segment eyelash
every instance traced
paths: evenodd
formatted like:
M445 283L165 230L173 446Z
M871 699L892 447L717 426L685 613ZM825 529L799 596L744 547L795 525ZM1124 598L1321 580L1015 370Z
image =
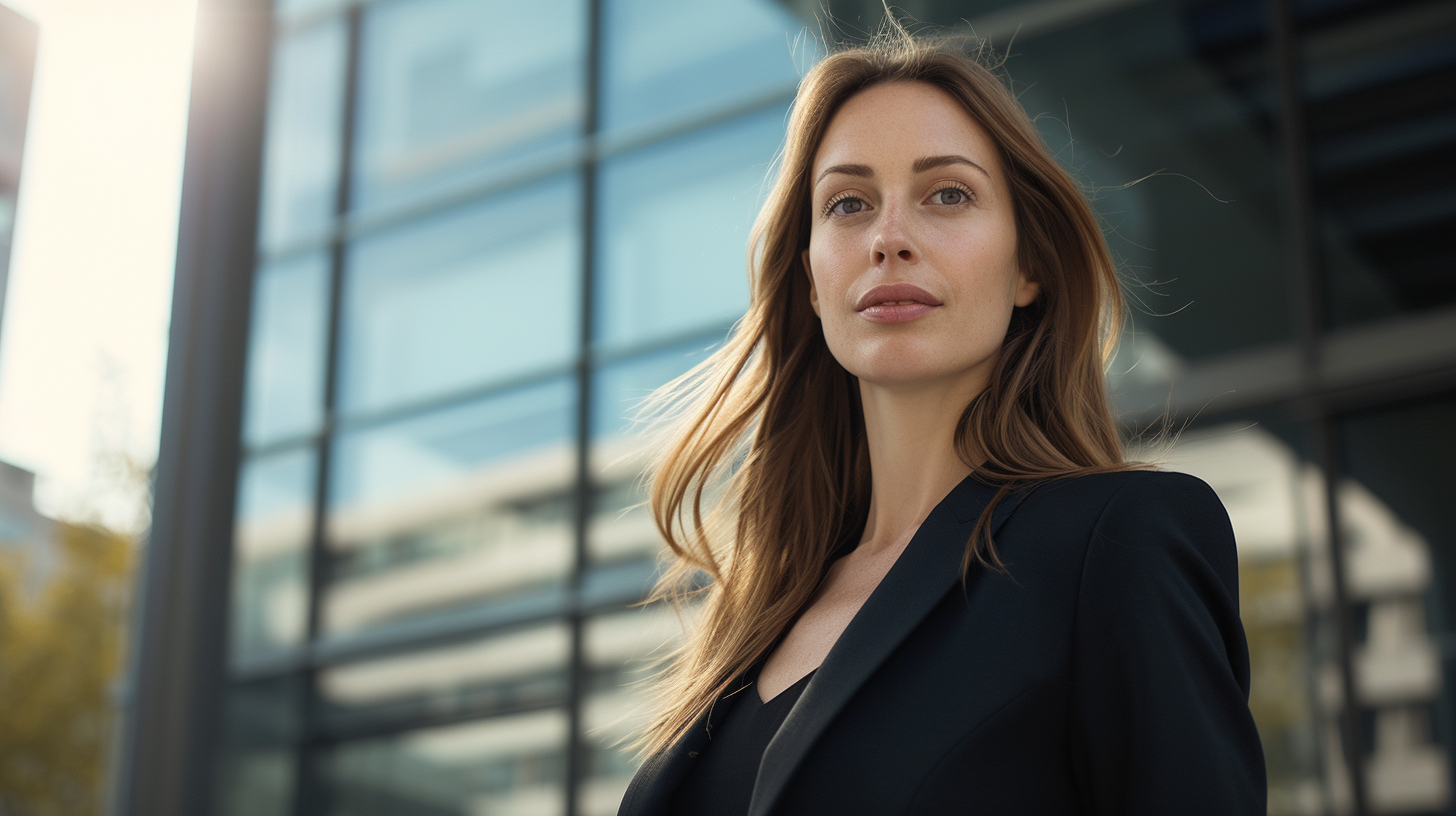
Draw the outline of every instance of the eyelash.
M964 195L966 199L962 204L967 204L975 201L975 194L971 189L958 183L948 183L931 192L929 198L933 199L945 191L953 189ZM831 199L824 207L821 216L825 218L832 217L835 206L847 200L863 200L852 194L842 194ZM946 206L961 206L959 205L942 205ZM850 213L854 215L859 213Z

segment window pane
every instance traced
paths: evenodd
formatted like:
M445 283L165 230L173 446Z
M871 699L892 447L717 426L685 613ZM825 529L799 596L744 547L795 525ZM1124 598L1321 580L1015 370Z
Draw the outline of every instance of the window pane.
M553 709L433 728L345 744L335 749L327 764L333 803L330 813L340 816L397 816L401 814L438 814L442 816L474 816L478 814L510 814L514 816L558 816L563 812L567 715L563 710Z
M340 434L333 463L329 520L330 584L324 604L325 627L334 634L378 627L393 622L439 616L546 587L559 586L573 558L571 517L575 454L572 442L576 397L572 381L563 379L381 426Z
M585 4L582 0L545 0L524 4L495 0L395 0L367 6L363 29L354 206L365 211L416 200L459 189L571 147L580 137L584 104Z
M605 348L623 348L730 323L741 316L747 305L746 255L749 232L768 185L769 164L783 137L785 109L775 107L721 126L615 158L602 165L599 211L602 254L595 261L598 278L597 342Z
M655 557L663 545L646 505L645 487L640 481L651 441L642 435L645 428L634 420L641 401L655 389L682 374L707 357L714 344L705 340L617 363L598 370L594 380L592 464L596 493L588 537L588 556L597 564Z
M216 791L216 810L225 816L289 816L293 810L296 758L293 746L301 736L300 717L301 685L297 677L232 684L225 694L225 713L220 766L221 779Z
M1347 469L1336 493L1345 542L1349 594L1356 613L1355 665L1366 729L1364 752L1374 812L1445 812L1452 800L1451 752L1456 742L1456 653L1448 646L1456 629L1456 601L1447 589L1456 584L1456 514L1451 503L1451 463L1456 460L1456 397L1448 397L1352 417L1342 424Z
M259 244L267 250L327 232L335 212L340 160L347 37L344 18L334 18L284 36L275 44L269 94Z
M244 440L255 446L285 437L315 432L322 421L329 296L329 254L320 252L260 267L255 277L249 346L244 415Z
M604 130L638 129L723 109L775 92L792 93L801 73L819 56L816 40L783 4L772 0L725 0L709 3L686 3L669 0L607 0L603 4L602 126Z
M1456 304L1456 250L1449 237L1456 232L1456 163L1450 159L1456 147L1456 5L1440 0L1421 2L1302 6L1302 49L1310 149L1332 322L1337 326Z
M580 802L582 816L613 816L638 765L629 742L644 728L650 713L648 694L642 682L650 673L655 660L679 644L683 632L681 619L664 604L597 617L587 621L584 634L585 655L591 678L591 695L585 704L583 720L588 756L586 779L582 782ZM691 619L691 609L684 616Z
M240 470L231 601L231 650L234 662L247 662L295 650L303 641L306 626L310 542L313 525L317 458L313 447L248 459Z
M341 352L341 401L345 413L371 411L449 393L554 366L567 366L577 353L580 334L579 184L573 175L480 202L358 242L350 253Z
M1136 3L1092 18L1028 19L1006 67L1023 102L1062 163L1091 189L1109 246L1129 284L1133 320L1140 331L1154 333L1178 363L1242 349L1287 342L1292 335L1285 225L1268 101L1270 93L1262 2L1231 10L1201 2Z
M466 644L427 650L329 669L320 673L319 684L325 728L335 729L369 723L385 723L436 717L502 712L562 702L567 692L567 666L570 656L570 631L562 622L502 634Z
M1310 609L1330 609L1331 594L1323 528L1322 477L1307 459L1302 435L1291 423L1238 421L1182 433L1171 451L1132 451L1171 470L1193 474L1211 485L1227 508L1238 544L1240 612L1249 647L1251 666L1250 707L1260 734L1269 778L1269 814L1323 812L1330 794L1322 787L1321 766L1339 768L1340 757L1326 753L1324 739L1334 727L1314 695L1318 673L1334 666L1333 630L1322 625L1316 638L1309 631ZM1313 583L1324 589L1311 599L1305 588ZM1324 643L1323 651L1311 656L1310 643Z

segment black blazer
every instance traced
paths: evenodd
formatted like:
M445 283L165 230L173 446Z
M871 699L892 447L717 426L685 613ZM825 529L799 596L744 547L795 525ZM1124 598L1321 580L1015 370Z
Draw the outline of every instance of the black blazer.
M993 518L995 543L1010 575L973 567L964 591L958 576L964 545L993 490L969 476L938 504L832 648L764 754L748 816L940 814L1130 814L1237 816L1266 814L1266 780L1261 746L1247 703L1250 664L1238 610L1236 552L1228 515L1212 490L1199 479L1178 473L1137 471L1061 479L1001 503ZM645 761L626 793L618 816L659 816L708 738L706 717L680 742Z

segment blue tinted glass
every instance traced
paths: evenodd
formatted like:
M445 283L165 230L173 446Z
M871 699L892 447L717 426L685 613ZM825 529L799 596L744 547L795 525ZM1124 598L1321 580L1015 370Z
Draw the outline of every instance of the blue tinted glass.
M328 229L335 212L340 159L347 37L344 19L334 18L289 34L279 40L274 49L267 118L259 244L268 250L305 238L322 234Z
M642 429L637 417L643 402L654 390L687 371L708 357L722 339L716 335L598 368L594 375L592 409L592 433L594 440L619 436L636 436Z
M572 145L580 136L584 104L585 0L540 0L525 4L496 0L395 0L373 4L366 9L361 49L359 113L355 167L355 206L366 211L468 186Z
M234 662L246 662L288 651L300 645L305 634L308 574L308 547L312 532L317 458L312 447L247 460L240 470L232 580L230 644Z
M607 130L647 127L676 119L688 118L778 93L791 93L801 73L818 57L817 47L801 21L776 0L718 0L708 3L688 3L671 0L606 0L603 5L602 125Z
M560 582L572 559L571 513L575 458L573 436L576 405L574 382L564 377L546 383L384 425L340 433L333 457L329 516L330 584L324 599L324 621L331 634L384 626L399 621L439 616Z
M588 537L588 554L594 563L599 564L654 558L664 545L645 505L646 495L641 479L651 448L639 413L644 399L655 390L707 358L721 338L715 336L613 364L595 371L593 384L591 470L595 488ZM625 575L623 585L643 583L640 575Z
M565 366L575 356L580 334L579 185L574 175L473 204L357 242L351 250L346 288L341 351L341 409L346 413L374 410L456 391L553 366Z
M615 158L603 164L599 208L601 252L595 263L598 277L597 343L605 348L623 348L727 324L741 316L747 305L746 253L749 233L767 187L770 162L783 137L785 109L777 106L724 125Z
M244 439L248 444L257 445L283 437L314 432L322 420L328 314L329 254L320 252L260 267L255 277L248 358L244 416Z

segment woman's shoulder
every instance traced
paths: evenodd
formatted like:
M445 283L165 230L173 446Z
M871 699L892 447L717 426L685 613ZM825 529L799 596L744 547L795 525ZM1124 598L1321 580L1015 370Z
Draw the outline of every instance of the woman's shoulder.
M1077 506L1100 515L1131 509L1142 511L1171 510L1180 513L1212 513L1226 517L1222 504L1212 487L1196 476L1174 471L1139 468L1056 479L1037 486L1028 493L1026 500L1033 504L1056 504L1067 510Z

